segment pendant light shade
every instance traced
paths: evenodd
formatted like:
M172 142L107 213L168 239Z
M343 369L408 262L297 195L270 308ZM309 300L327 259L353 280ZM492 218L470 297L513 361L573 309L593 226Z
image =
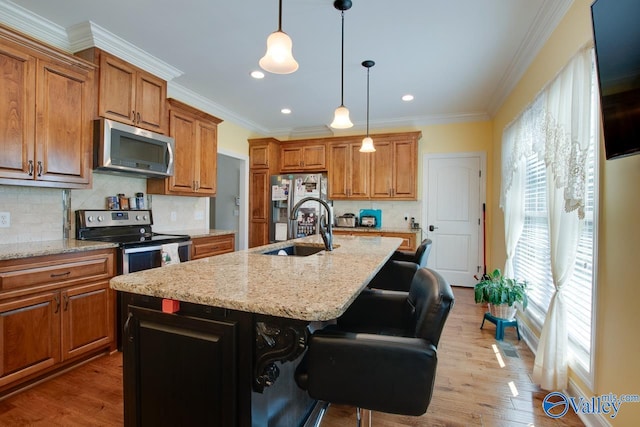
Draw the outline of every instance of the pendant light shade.
M279 19L278 30L270 34L267 40L267 50L265 54L259 61L260 67L266 71L277 74L287 74L295 72L298 68L298 62L293 58L292 49L292 42L290 37L282 31L282 0L279 0Z
M330 126L337 129L344 129L349 128L353 126L353 124L350 119L349 114L349 110L343 105L342 105L335 109L334 118Z
M358 150L361 152L375 152L376 150L373 144L373 140L371 137L367 136L368 137L363 138L361 148Z
M362 65L367 68L367 100L366 131L366 136L367 137L363 138L361 148L358 150L361 152L375 152L376 150L373 144L373 140L369 135L369 78L370 68L375 65L375 62L371 60L362 61Z
M351 0L336 0L334 3L334 7L339 10L341 10L342 26L342 34L341 38L342 42L341 53L341 104L335 111L333 120L329 127L340 129L352 128L353 124L349 117L349 110L344 105L344 11L351 8L352 4Z

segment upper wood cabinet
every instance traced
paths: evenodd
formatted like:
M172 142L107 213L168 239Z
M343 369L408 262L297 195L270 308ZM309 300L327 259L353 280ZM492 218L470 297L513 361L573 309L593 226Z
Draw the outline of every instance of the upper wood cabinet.
M383 135L374 137L375 152L371 154L371 187L370 198L377 199L415 200L417 191L417 142L420 136L420 132L410 132L395 134Z
M301 143L295 142L293 143L281 143L280 158L281 172L285 173L290 172L327 171L326 150L326 142L315 142Z
M94 68L91 64L0 26L0 118L0 130L2 149L0 153L0 184L26 185L65 188L88 188L91 183L91 152L92 146L93 88Z
M98 94L98 115L110 119L166 135L167 131L166 105L167 89L166 81L132 65L106 52L96 48L91 48L75 54L99 65Z
M173 99L168 100L169 108L170 135L175 139L174 176L162 179L151 178L147 180L147 192L151 194L163 194L197 196L215 196L216 192L217 170L217 126L222 120Z
M280 142L273 138L258 138L249 140L249 146L250 168L253 169L270 169L276 172L279 168L279 156Z
M367 199L369 196L370 153L362 153L358 151L362 142L353 140L334 143L329 143L329 165L328 169L329 189L329 199Z

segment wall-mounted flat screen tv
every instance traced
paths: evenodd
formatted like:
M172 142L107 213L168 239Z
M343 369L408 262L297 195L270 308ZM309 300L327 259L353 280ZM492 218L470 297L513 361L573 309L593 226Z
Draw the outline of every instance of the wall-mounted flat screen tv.
M605 151L607 160L640 153L640 0L595 0L591 7L597 69L599 84Z

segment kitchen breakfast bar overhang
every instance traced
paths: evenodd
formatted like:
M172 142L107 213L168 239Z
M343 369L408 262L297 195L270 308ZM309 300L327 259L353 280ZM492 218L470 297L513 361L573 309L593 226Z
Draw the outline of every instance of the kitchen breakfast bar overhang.
M333 252L325 252L319 235L115 277L110 287L120 292L126 316L123 338L123 373L125 426L201 425L220 426L302 426L313 415L316 402L296 386L293 373L306 348L307 335L314 329L340 316L401 244L401 238L335 236ZM312 246L321 251L305 256L272 256L264 253L292 252L285 247L294 245L305 255Z

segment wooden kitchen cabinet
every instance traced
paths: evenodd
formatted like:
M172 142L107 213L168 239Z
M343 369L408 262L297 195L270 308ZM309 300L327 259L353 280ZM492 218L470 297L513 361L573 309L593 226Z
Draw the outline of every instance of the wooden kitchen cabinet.
M254 170L250 170L249 207L249 247L261 246L269 243L270 199L270 173L268 169L260 169Z
M420 136L420 132L403 133L379 136L374 139L376 152L371 153L371 199L416 200L417 188L417 142Z
M226 235L221 235L192 238L192 252L191 259L193 260L218 255L235 251L235 234L224 234Z
M280 173L279 163L280 157L279 153L280 147L280 142L273 138L260 138L256 139L249 139L250 166L249 177L249 248L264 245L269 243L270 208L270 197L271 193L270 180L270 176Z
M169 99L169 122L170 134L175 140L174 175L165 179L151 178L147 180L147 193L154 194L197 196L215 196L217 187L217 127L222 120L173 99Z
M280 169L282 173L298 172L327 171L326 152L326 143L322 142L296 143L282 143L280 150Z
M94 65L0 26L0 85L3 89L0 93L0 132L3 148L0 152L0 184L23 185L65 188L89 188L91 183L91 166L92 134Z
M0 390L30 375L36 374L59 363L61 358L60 335L60 299L59 292L55 291L21 298L11 301L0 303L0 335L3 345L3 355L0 367Z
M249 355L253 354L253 314L181 302L179 313L169 314L161 311L161 299L125 294L125 308L128 318L124 331L123 354L124 426L152 425L241 426L252 426L251 387L253 373L252 359ZM268 425L259 422L252 425Z
M98 48L90 48L75 54L99 66L97 114L102 117L163 134L167 134L166 102L167 94L167 86L166 81Z
M329 143L329 166L328 170L329 190L329 199L335 200L354 199L369 199L369 185L370 153L361 153L359 150L361 143L360 141L345 141L336 143Z
M279 158L280 142L273 138L261 138L257 139L249 139L249 146L250 169L269 169L275 172L279 169Z
M115 349L115 301L108 282L115 274L115 254L113 249L0 261L0 339L2 343L4 356L0 359L0 393L14 389L22 384L42 377L99 352Z

